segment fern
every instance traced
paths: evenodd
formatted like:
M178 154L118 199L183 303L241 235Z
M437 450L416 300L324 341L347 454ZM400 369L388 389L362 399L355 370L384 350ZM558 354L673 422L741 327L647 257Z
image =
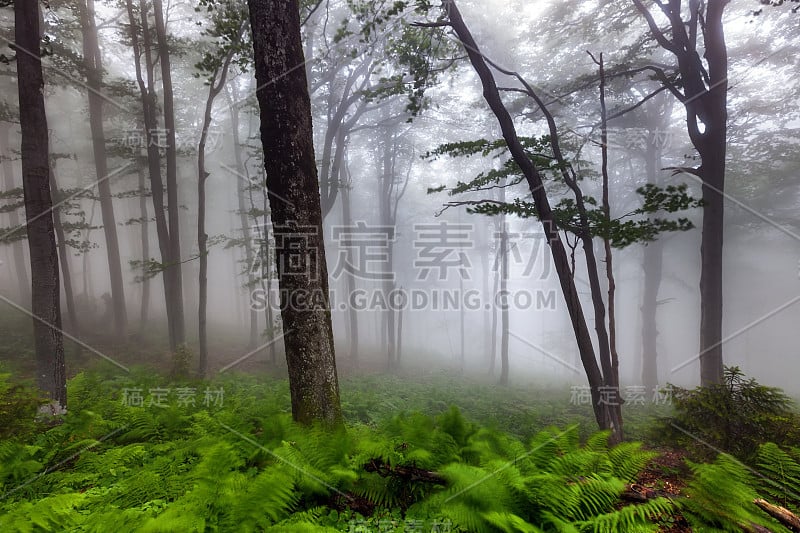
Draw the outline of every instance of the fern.
M758 468L763 477L759 478L759 487L761 491L769 496L781 505L795 511L800 510L800 464L797 459L800 455L795 448L794 454L789 454L773 443L765 443L759 447L757 459Z
M685 490L686 498L680 499L680 507L683 514L692 526L699 529L714 528L724 531L738 532L751 524L761 525L775 531L787 531L776 522L768 518L753 504L753 500L758 497L753 487L753 480L747 468L739 461L727 454L720 454L713 463L707 464L688 463L694 475Z

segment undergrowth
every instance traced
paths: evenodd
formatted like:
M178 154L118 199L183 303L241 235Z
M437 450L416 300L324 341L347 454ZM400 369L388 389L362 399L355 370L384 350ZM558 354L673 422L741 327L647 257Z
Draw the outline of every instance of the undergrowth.
M687 488L691 498L659 497L631 505L620 500L623 492L655 454L630 441L609 449L606 433L590 433L576 413L553 416L559 427L541 425L550 415L550 404L522 405L515 396L468 394L463 411L445 403L453 393L453 388L385 381L349 388L343 399L348 424L337 432L295 425L288 410L289 398L285 381L262 381L251 376L224 377L213 382L174 381L164 384L162 377L139 371L120 378L84 372L69 381L69 411L61 425L49 429L25 428L0 441L0 531L165 531L310 531L593 532L656 531L663 520L680 512L699 530L731 530L744 524L767 524L772 531L786 531L751 505L755 493L794 506L790 493L800 486L796 451L764 446L760 452L773 470L765 473L780 483L767 488L733 457L720 456L714 464L693 464L694 477ZM152 400L151 391L169 389L160 408ZM133 389L143 389L142 405L129 405L131 396ZM188 402L185 392L195 389L195 403ZM524 428L503 426L523 423L540 424ZM225 396L207 395L222 390Z

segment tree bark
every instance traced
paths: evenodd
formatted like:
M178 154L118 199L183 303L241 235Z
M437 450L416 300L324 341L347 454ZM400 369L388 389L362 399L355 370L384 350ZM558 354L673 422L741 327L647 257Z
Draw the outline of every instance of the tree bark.
M22 176L31 267L32 295L32 313L34 321L34 341L37 365L37 385L51 400L51 408L54 413L61 413L66 407L66 373L59 296L59 266L53 226L50 178L48 131L43 94L44 84L40 55L41 33L38 2L16 1L14 5L15 21L15 41L21 134Z
M501 369L500 373L499 384L504 386L508 385L509 373L509 360L508 356L509 342L509 323L508 280L509 271L508 260L509 244L506 218L504 214L500 214L500 248L499 252L500 270L499 284L500 284L499 294L503 295L500 312L501 316L500 335L500 342L501 346L500 353ZM506 196L506 192L505 188L506 182L504 178L500 183L499 196L500 201L504 203Z
M127 327L127 314L119 246L113 202L108 176L108 172L103 121L102 74L103 70L95 20L94 0L82 0L79 4L83 41L84 66L86 70L89 118L98 190L111 286L111 294L114 314L113 319L115 336L120 339L124 338Z
M345 276L348 314L348 332L350 357L354 363L357 363L359 356L358 315L355 306L350 304L350 298L355 292L355 276L353 272L344 271ZM350 192L351 182L348 174L348 182L342 187L341 194L342 199L341 203L342 207L342 224L346 227L352 227L353 222L351 211L351 201ZM347 168L345 162L345 169Z
M395 169L396 147L393 134L386 125L383 129L382 141L382 170L380 184L380 207L381 225L383 229L394 232L394 221L392 215L392 195L395 176ZM388 367L391 371L396 365L396 316L394 309L389 305L383 313L384 317L383 321L386 333L386 343ZM387 242L387 260L384 264L383 296L387 301L395 288L393 239L389 238ZM389 117L385 112L384 116Z
M198 146L198 157L197 161L198 171L198 203L197 230L199 265L198 281L199 285L198 313L199 363L198 372L200 376L205 376L207 370L208 356L207 325L207 290L208 250L207 243L208 237L205 230L206 197L205 184L208 174L205 169L205 152L208 130L211 125L211 117L214 101L225 85L230 64L235 52L235 48L230 48L227 52L221 66L214 72L210 86L204 112L201 134Z
M237 179L237 204L239 215L239 221L242 231L247 273L247 285L248 291L252 291L257 283L253 273L254 261L252 234L245 201L245 183L249 183L242 179ZM246 175L242 160L239 130L239 109L234 103L235 98L226 92L228 98L229 110L231 118L232 138L235 167L240 178ZM258 320L258 312L249 304L249 330L248 351L255 349L258 344L259 333Z
M606 268L608 321L608 345L611 365L609 373L604 370L607 385L612 387L617 393L613 399L614 407L618 408L623 399L619 396L619 360L616 345L616 329L615 296L616 288L613 267L613 256L610 238L606 235L603 239ZM607 109L606 104L606 84L603 54L600 52L598 61L600 82L599 92L601 119L601 164L602 186L602 208L606 219L611 221L611 215L609 195L608 142ZM620 411L616 416L621 429L622 420Z
M722 319L723 313L723 273L722 264L724 221L724 190L727 138L727 125L728 59L722 19L724 9L730 0L709 0L704 4L696 0L689 0L689 21L683 19L682 2L677 0L664 4L663 9L669 20L670 38L661 31L651 13L641 0L632 0L646 19L651 32L660 46L675 56L683 93L673 84L668 85L669 90L684 104L689 138L700 156L701 164L694 172L702 180L703 226L701 235L700 324L700 370L701 386L723 383ZM699 32L702 32L707 68L703 64L697 49Z
M155 86L154 60L152 56L154 47L152 42L145 0L139 0L139 15L138 22L135 15L132 0L125 0L129 19L136 77L140 93L147 144L147 157L156 226L156 231L159 251L164 269L162 273L170 348L174 352L178 345L175 334L177 314L174 305L174 295L175 280L171 273L171 246L164 197L164 185L161 168L161 157L158 144L157 98ZM145 58L145 68L142 70L141 57Z
M185 342L185 331L179 218L180 214L177 174L177 152L173 90L171 74L171 63L162 4L162 0L153 0L155 29L158 46L162 78L164 127L167 139L166 154L166 177L169 247L169 262L163 274L170 279L171 288L169 296L173 313L171 342L174 350Z
M67 314L69 318L69 324L72 332L80 332L80 321L77 315L75 303L68 251L63 226L60 204L61 200L61 194L58 187L57 170L57 163L53 159L50 177L51 198L53 202L53 221L64 291L64 296L67 307Z
M150 258L149 219L147 204L144 162L137 156L138 174L139 200L139 207L141 222L140 233L143 266ZM147 329L150 302L150 280L145 271L141 283L142 289L140 306L139 329L140 336L143 336Z
M14 266L17 277L19 292L19 303L27 308L31 304L31 285L23 247L21 240L16 240L11 244ZM9 143L9 132L11 127L10 123L4 122L0 124L0 158L2 162L1 168L3 173L3 185L6 190L11 190L16 187ZM13 210L8 213L9 223L11 227L19 227L20 221L17 210Z
M644 251L644 284L641 307L642 325L642 383L649 391L659 385L658 369L658 352L657 348L658 328L657 318L658 296L662 278L663 258L663 242L659 239L646 245ZM657 170L660 166L660 150L653 142L648 142L645 158L646 173L648 183L657 184Z
M602 327L598 326L598 332L603 370L599 367L570 267L570 263L544 187L540 172L529 158L519 139L511 116L503 103L493 75L453 0L445 0L444 5L449 15L449 23L458 36L482 84L484 98L498 120L509 151L525 177L533 197L536 210L551 248L554 262L572 324L582 362L589 382L596 421L601 428L612 430L611 442L622 440L619 406L610 405L601 398L602 387L608 386L603 374L610 371L610 357L608 353L608 337L600 335L605 332L603 307L599 310L595 299L595 319ZM593 250L586 248L587 243L584 239L584 246L593 294L599 293L596 262L589 262L589 254L593 259Z
M276 254L285 344L294 419L302 424L320 420L327 424L340 424L341 414L331 319L319 189L313 142L310 99L305 69L296 67L304 63L300 31L299 7L297 1L248 0L253 38L258 101L261 113L261 133L270 202L271 216L276 239ZM301 306L291 304L300 295L310 298ZM299 267L300 275L294 275L287 269Z

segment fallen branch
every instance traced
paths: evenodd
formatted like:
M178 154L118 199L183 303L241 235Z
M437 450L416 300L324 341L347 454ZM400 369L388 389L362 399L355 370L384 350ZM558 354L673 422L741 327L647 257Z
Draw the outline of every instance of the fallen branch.
M800 518L786 508L772 504L763 499L756 499L752 502L771 516L776 519L789 529L796 532L800 532Z
M368 472L374 472L383 477L389 477L389 476L401 478L407 481L414 482L419 481L444 485L447 483L446 479L438 473L422 469L412 466L406 466L400 465L392 466L378 459L371 459L368 463L364 465L364 470Z

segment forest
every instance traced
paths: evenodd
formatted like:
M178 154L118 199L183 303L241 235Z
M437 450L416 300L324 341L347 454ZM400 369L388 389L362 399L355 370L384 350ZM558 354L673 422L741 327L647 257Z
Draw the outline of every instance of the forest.
M0 532L402 532L431 533L800 532L800 354L793 333L800 311L800 0L210 0L0 0Z

